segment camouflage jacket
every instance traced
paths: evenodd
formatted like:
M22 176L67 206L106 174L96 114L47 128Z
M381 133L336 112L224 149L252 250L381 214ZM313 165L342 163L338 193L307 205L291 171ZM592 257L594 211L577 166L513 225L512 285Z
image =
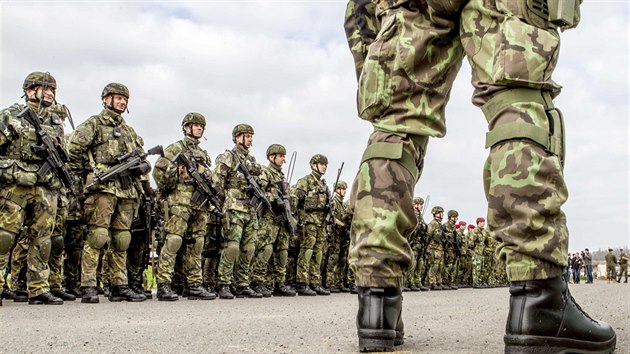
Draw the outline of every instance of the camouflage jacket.
M92 170L87 174L85 185L92 183L95 175L119 163L117 158L127 153L143 149L144 141L125 121L122 116L108 109L104 109L97 115L92 116L76 128L70 135L67 146L70 159L69 168L77 173L84 173L84 161L88 161ZM128 189L124 189L120 179L116 178L102 184L98 184L85 193L98 192L113 194L120 198L131 198L136 199L139 195L134 184ZM129 177L135 182L142 177Z
M20 119L17 115L28 106L17 103L0 112L0 187L13 184L25 186L44 185L56 191L62 187L62 183L53 169L41 177L38 174L39 169L45 162L44 158L33 151L32 147L41 144L33 126L24 119ZM64 133L63 122L59 116L53 113L48 109L44 109L38 115L42 128L64 148ZM37 104L29 102L28 107L37 113Z
M191 199L195 190L194 185L190 182L185 169L180 173L178 171L178 165L172 161L178 153L184 153L196 167L199 173L207 175L213 180L211 168L211 160L206 151L199 147L199 140L190 137L186 137L164 148L164 156L158 158L153 171L153 177L158 187L158 193L160 197L166 199L169 205L181 205L191 207L197 207L203 198L197 201L195 206ZM206 209L212 209L212 204L207 202Z
M481 256L483 256L484 252L485 244L484 234L481 229L478 227L469 232L469 233L471 240L470 239L471 244L471 248L474 255Z
M291 194L292 202L291 204L295 211L298 221L302 225L308 223L319 225L324 224L327 212L328 200L330 196L329 188L319 174L314 171L299 180L292 188Z
M274 211L278 216L280 212L277 208L276 199L281 198L289 198L288 186L283 172L280 165L278 166L270 162L268 166L262 168L259 178L261 188L265 191L266 196L274 208ZM263 216L272 216L268 209L263 208Z
M460 242L458 241L454 225L455 226L453 221L449 219L446 223L443 224L444 240L443 246L446 254L452 255L456 255L456 249L460 246L456 243Z
M247 150L238 145L231 150L227 150L216 158L216 166L215 170L217 181L217 186L221 195L219 200L223 200L223 211L232 210L249 213L255 212L255 206L250 205L251 196L248 192L249 184L245 177L237 168L239 162L243 163L252 176L259 176L262 172L262 167L258 164L253 156L251 156Z
M427 226L427 235L429 238L428 249L437 250L443 250L442 242L443 244L443 233L442 233L440 221L434 218Z
M345 236L350 227L351 219L351 213L347 209L347 204L343 202L343 197L337 193L335 193L333 199L333 208L335 220L334 233L338 236Z
M606 265L608 267L613 267L617 264L617 260L616 256L612 253L608 252L605 257Z

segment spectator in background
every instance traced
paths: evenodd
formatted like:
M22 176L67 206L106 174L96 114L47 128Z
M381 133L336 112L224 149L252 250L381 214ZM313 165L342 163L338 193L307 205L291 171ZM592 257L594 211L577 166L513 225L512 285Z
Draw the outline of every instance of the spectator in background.
M572 266L573 259L571 253L568 253L567 266L566 272L565 275L565 279L567 284L571 283L570 278L571 278Z
M572 268L573 274L573 279L575 284L579 284L580 282L580 275L583 262L578 252L575 252L573 256Z
M582 252L582 258L584 263L585 271L587 279L586 282L587 284L591 284L593 283L593 279L592 256L588 248L584 248L586 249Z

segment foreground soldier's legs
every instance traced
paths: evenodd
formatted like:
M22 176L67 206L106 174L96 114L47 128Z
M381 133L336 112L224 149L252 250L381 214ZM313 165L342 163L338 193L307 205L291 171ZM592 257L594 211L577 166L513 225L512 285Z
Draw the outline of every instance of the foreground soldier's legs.
M473 83L477 89L474 103L483 107L491 132L488 137L490 156L485 167L485 181L488 200L490 227L503 242L499 250L507 265L512 297L505 342L507 352L564 352L566 348L596 353L611 351L615 345L615 334L607 324L590 320L574 302L561 278L568 235L561 206L567 198L562 173L562 119L552 105L550 92L559 88L549 79L557 57L557 34L530 26L513 16L496 11L497 5L505 7L513 2L475 0L467 4L462 17L462 39L473 68ZM384 1L377 1L377 14L382 16L382 30L369 48L359 86L358 104L361 117L372 122L376 130L371 136L353 187L354 216L351 235L354 243L350 258L360 288L357 324L360 350L389 350L395 343L392 333L398 334L402 298L396 299L396 289L402 285L402 271L411 264L411 252L404 236L411 231L413 216L411 200L414 185L421 171L427 136L443 136L445 132L443 110L463 55L457 28L459 13L465 2ZM511 90L522 85L539 90ZM546 326L536 326L542 315ZM380 316L365 316L366 312Z

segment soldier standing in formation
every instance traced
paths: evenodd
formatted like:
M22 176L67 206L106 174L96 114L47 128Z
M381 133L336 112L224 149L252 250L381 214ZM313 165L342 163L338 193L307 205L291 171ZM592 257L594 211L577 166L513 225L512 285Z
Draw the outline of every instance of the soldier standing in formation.
M296 292L286 284L287 258L290 236L290 230L293 230L292 221L288 197L288 186L282 168L286 158L286 150L284 146L277 144L271 144L265 152L270 165L263 168L260 178L260 183L273 207L273 210L264 209L259 220L260 227L258 237L257 253L254 259L252 267L252 289L266 297L273 295L278 296L295 296ZM272 284L273 290L266 288L265 283L268 273L272 274L273 281L267 281Z
M0 210L0 273L4 274L12 247L21 230L24 230L22 237L27 241L27 281L29 304L63 304L63 299L51 293L49 279L50 274L49 259L52 245L51 238L56 220L57 208L62 181L56 173L54 166L50 166L47 172L43 174L38 173L47 162L43 156L30 148L42 144L34 126L26 118L23 113L30 114L36 119L48 135L55 139L58 149L63 150L64 134L62 120L49 109L55 100L57 85L56 81L49 73L33 72L26 77L23 88L26 105L16 103L0 112L0 205L4 206ZM0 288L4 289L4 277L0 277Z
M620 283L621 279L625 277L624 283L628 283L628 264L629 258L626 254L624 249L620 249L619 260L620 270L619 275L617 279L617 283Z
M70 168L77 174L83 174L83 161L88 161L91 168L86 180L86 198L84 203L85 220L88 230L81 261L81 285L83 289L82 303L99 303L96 274L99 254L107 244L107 258L111 288L109 296L109 301L124 301L138 302L146 300L146 295L134 293L127 285L126 252L131 240L130 227L139 202L138 181L150 171L150 164L145 161L142 165L130 172L130 176L118 177L102 183L95 179L98 174L119 163L118 157L143 149L143 140L121 116L128 108L129 92L127 87L119 83L111 83L105 86L101 96L104 108L99 114L89 118L76 129L69 137L68 150L70 157Z
M223 196L223 210L225 214L223 221L224 241L218 268L218 294L221 299L231 299L235 297L262 298L263 295L251 289L249 277L250 264L254 256L258 230L258 224L256 206L251 204L251 186L243 173L237 168L239 164L254 176L259 176L263 170L250 153L253 142L254 129L249 125L245 124L238 124L232 131L232 139L236 146L231 150L227 150L217 157L216 165L217 185ZM230 290L230 285L235 282L235 295Z
M510 283L510 307L504 339L506 351L537 352L551 345L559 352L589 348L601 352L614 350L617 336L608 324L592 320L574 301L563 278L568 242L566 218L561 209L568 195L563 175L564 153L563 115L552 103L562 88L551 79L558 57L560 40L558 31L575 27L579 21L579 2L549 2L562 9L552 13L547 6L524 6L525 2L486 0L421 2L405 0L350 0L346 13L345 28L359 78L357 103L359 116L373 124L374 130L369 139L352 190L351 198L355 212L352 224L350 262L356 273L359 302L357 321L359 349L368 351L387 350L404 343L404 325L402 319L402 301L403 271L413 264L413 254L406 237L415 224L411 196L421 174L429 137L443 137L446 132L445 108L464 56L468 57L472 69L473 103L482 108L490 131L486 139L490 154L484 170L489 222L493 232L502 242L497 251L506 264Z
M211 160L206 151L199 147L200 140L205 132L206 120L204 116L199 113L189 113L183 118L182 127L184 138L168 146L164 151L164 156L158 159L153 172L153 176L158 186L161 198L165 200L168 210L168 219L164 220L165 241L160 253L157 270L157 278L158 288L157 297L159 301L178 301L178 295L171 288L176 257L179 250L184 247L182 259L183 270L186 277L186 285L183 294L190 300L211 300L216 298L215 294L207 291L202 285L201 254L204 242L209 213L216 209L197 188L194 184L190 183L190 175L185 166L174 159L181 154L191 162L198 173L207 176L210 181Z
M301 227L300 249L297 261L296 290L300 296L330 295L329 291L320 286L321 274L320 270L327 231L326 216L330 195L328 187L322 177L327 172L328 160L324 155L316 154L310 159L311 173L300 179L293 187L292 205L296 210L298 223Z
M605 256L606 268L606 275L608 282L609 283L610 283L616 280L616 269L617 259L613 252L613 248L608 248L608 252Z
M444 265L442 277L444 283L444 287L448 290L456 290L458 289L455 283L455 276L458 268L459 252L457 243L455 226L458 220L458 212L455 210L449 210L447 214L447 221L442 225L443 239L443 243Z
M441 230L441 223L445 209L439 206L434 206L431 211L434 219L427 225L427 236L429 240L427 248L427 266L429 267L428 274L428 284L431 290L444 290L442 277L443 271L443 261L444 257L443 252L443 234Z
M331 293L350 292L344 285L344 280L347 261L347 245L349 241L348 232L349 223L347 207L344 203L347 188L347 184L344 180L339 180L335 189L332 204L334 219L334 223L332 226L332 231L329 235L327 265L326 274L327 272L327 280L325 286Z
M409 242L412 249L415 262L415 266L410 268L406 271L405 280L406 286L402 290L417 291L429 291L428 287L424 286L422 278L427 264L425 255L427 251L427 225L423 219L424 199L417 197L413 199L413 208L417 220L417 224L413 231L409 235Z

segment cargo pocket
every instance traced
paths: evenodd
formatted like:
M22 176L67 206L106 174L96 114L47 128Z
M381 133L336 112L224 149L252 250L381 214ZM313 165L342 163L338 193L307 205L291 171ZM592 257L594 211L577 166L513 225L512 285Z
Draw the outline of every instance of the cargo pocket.
M38 181L38 171L40 167L39 165L27 164L17 160L14 164L14 168L13 175L16 184L22 186L34 186Z
M13 172L15 160L3 160L1 161L0 162L0 183L1 185L5 185L12 184L14 181L14 174Z
M522 8L518 9L500 5L512 2L497 1L497 7L507 13L500 25L499 32L497 36L496 50L494 54L494 63L491 75L494 82L505 85L514 85L535 88L540 88L545 84L551 83L551 75L556 67L559 47L559 35L554 28L546 29L542 22L534 21L535 14L524 15L519 13L527 10Z
M391 9L384 22L381 30L377 36L374 42L370 45L359 81L357 103L359 114L362 119L373 122L378 120L391 104L393 91L392 82L392 70L395 63L396 45L397 35L399 26L398 21L398 12Z

